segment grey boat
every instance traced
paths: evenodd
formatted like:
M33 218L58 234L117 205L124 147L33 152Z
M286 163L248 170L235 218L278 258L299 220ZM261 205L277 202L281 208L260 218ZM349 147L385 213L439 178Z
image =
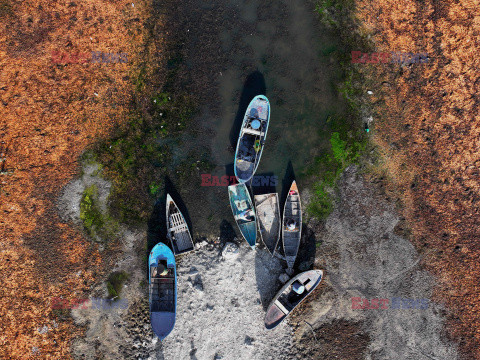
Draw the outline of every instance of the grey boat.
M288 194L284 207L282 228L283 242L285 257L288 267L287 272L292 270L297 256L301 238L302 222L302 215L300 197L297 186L295 181L293 181Z
M323 270L310 270L299 274L293 278L279 291L270 304L267 310L265 318L265 327L269 330L274 328L280 324L309 294L311 294L320 283L323 278Z

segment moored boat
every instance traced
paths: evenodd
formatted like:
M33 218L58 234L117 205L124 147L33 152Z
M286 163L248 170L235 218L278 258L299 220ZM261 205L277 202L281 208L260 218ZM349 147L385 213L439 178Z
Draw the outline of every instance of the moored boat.
M151 325L155 334L162 340L173 330L175 324L177 295L177 283L175 258L173 253L168 246L162 243L158 243L152 250L149 257L149 304Z
M240 132L235 155L234 169L235 175L240 183L248 182L254 174L260 161L267 133L270 116L270 105L268 99L263 95L257 95L250 103L247 108Z
M299 274L286 283L273 299L267 310L265 318L265 327L269 330L274 328L280 324L307 296L313 292L315 288L319 285L323 277L323 270L310 270Z
M282 227L282 234L285 258L288 267L287 272L291 272L293 268L298 252L301 239L302 221L302 215L299 191L295 181L293 181L288 194L284 207Z
M170 240L175 256L187 252L192 251L194 247L193 241L185 219L183 215L180 211L178 207L169 194L167 194L166 203L167 236Z
M253 205L247 188L245 184L240 183L238 184L228 186L228 190L230 203L234 217L242 235L250 246L254 249L256 244L256 217Z
M271 194L254 195L255 207L259 230L261 238L269 252L274 255L277 246L280 239L281 223L278 194L276 193L269 193Z

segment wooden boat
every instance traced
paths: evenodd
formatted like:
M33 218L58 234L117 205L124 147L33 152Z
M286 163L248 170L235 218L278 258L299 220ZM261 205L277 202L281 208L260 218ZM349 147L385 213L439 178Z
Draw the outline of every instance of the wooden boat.
M235 185L229 185L228 190L230 203L234 217L242 235L250 246L254 249L256 244L256 217L253 205L247 188L245 184L240 183Z
M175 203L169 194L167 194L166 205L167 236L170 240L175 256L193 250L194 246L192 238L186 222L184 217Z
M300 197L297 186L295 181L292 182L284 207L282 229L283 244L285 256L288 268L290 272L293 268L300 244L302 225L302 215Z
M267 310L265 318L265 327L269 330L274 328L280 324L307 296L313 292L315 288L319 285L323 277L323 270L309 270L298 275L293 278L279 291L270 304Z
M258 226L261 238L269 252L274 255L277 246L280 239L281 223L278 194L276 193L270 193L272 194L254 195L256 213L258 221Z
M263 95L258 95L252 100L247 108L240 132L235 155L234 169L235 175L240 183L248 182L252 177L258 167L267 133L270 116L270 105L268 99Z
M177 287L176 266L174 254L167 245L159 242L152 250L149 257L149 302L151 326L155 334L162 340L173 330L175 324L177 296Z

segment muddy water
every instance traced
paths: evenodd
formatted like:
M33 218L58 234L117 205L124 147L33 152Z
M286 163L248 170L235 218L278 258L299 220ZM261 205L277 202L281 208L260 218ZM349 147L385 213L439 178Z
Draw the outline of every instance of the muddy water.
M321 26L316 15L313 2L301 0L275 1L248 1L242 4L237 1L202 1L190 0L179 2L174 11L169 12L171 31L178 37L183 61L179 68L180 77L176 85L198 98L199 112L180 142L181 147L174 150L176 160L195 154L191 161L206 155L215 166L210 173L216 176L233 175L233 157L242 120L247 104L255 95L265 94L271 102L271 119L263 155L256 174L270 176L271 186L277 176L277 185L266 189L253 187L254 194L264 191L276 191L284 195L294 177L298 180L300 191L312 182L303 173L314 157L329 148L329 142L324 128L327 117L332 114L342 114L346 106L334 88L340 73L339 66L327 54L334 49L340 50L336 39ZM213 235L232 237L237 230L229 209L226 187L202 187L200 173L183 180L172 166L171 181L166 190L178 195L182 208L186 211L195 236Z

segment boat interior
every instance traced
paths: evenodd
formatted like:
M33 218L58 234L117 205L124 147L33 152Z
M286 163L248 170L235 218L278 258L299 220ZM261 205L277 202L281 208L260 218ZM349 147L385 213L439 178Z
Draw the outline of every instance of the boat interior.
M152 312L175 312L175 274L173 268L167 267L166 260L161 260L162 265L160 266L150 265L150 293L151 297L150 310Z
M254 221L255 217L254 213L246 201L242 199L243 200L234 200L234 203L239 213L234 216L236 221L240 224L248 223Z
M278 205L276 194L267 194L263 195L255 195L256 209L256 214L259 220L259 229L263 240L269 251L273 254L280 238L280 225Z
M285 292L280 295L278 299L283 306L289 311L293 310L301 301L304 298L308 295L309 291L307 290L301 294L297 294L293 289L293 282ZM311 282L311 279L307 279L304 283L298 280L294 281L306 287L304 289L310 289L306 286Z
M246 122L241 139L239 145L237 157L241 160L251 163L255 163L257 157L258 151L263 145L263 136L264 136L267 124L267 120L256 117L248 116ZM254 129L252 126L252 122L256 120L259 121L260 125L259 129Z
M193 250L193 245L188 229L187 225L182 215L176 206L172 202L169 207L169 227L168 231L171 238L175 255L186 251Z
M284 230L292 232L298 232L300 224L300 205L298 199L298 195L290 195L290 200L287 204L285 208L284 221ZM290 226L294 224L294 227Z

